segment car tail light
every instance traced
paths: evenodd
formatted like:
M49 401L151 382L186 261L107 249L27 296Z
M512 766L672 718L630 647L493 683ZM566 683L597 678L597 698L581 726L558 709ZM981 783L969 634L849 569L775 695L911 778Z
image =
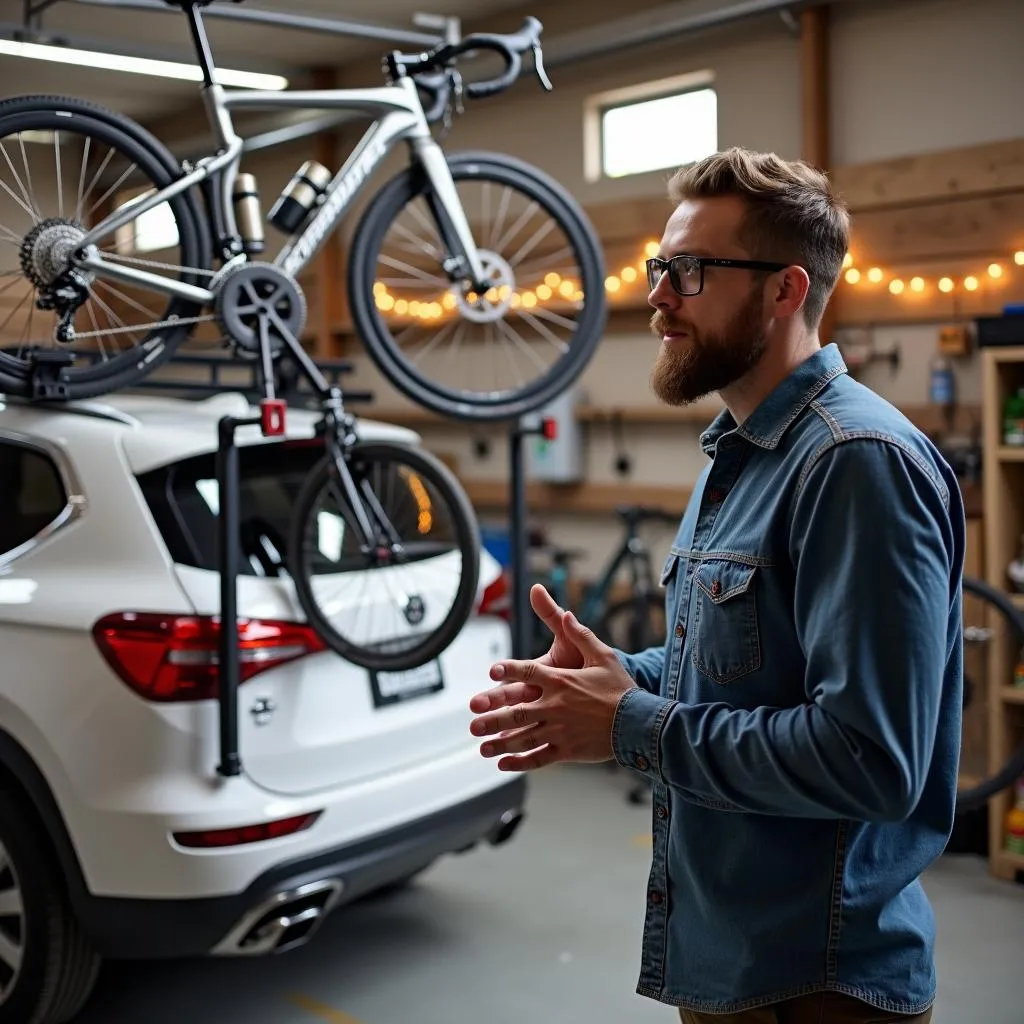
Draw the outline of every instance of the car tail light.
M198 701L217 698L219 690L219 645L220 625L219 618L168 614L123 612L106 616L94 626L93 634L100 651L117 674L130 688L147 700L158 702ZM240 682L244 682L259 673L325 649L325 645L313 629L304 624L251 619L239 621Z
M510 619L511 607L511 595L507 570L503 571L485 589L475 611L481 615L495 615L506 619Z
M201 849L219 848L249 844L296 834L311 827L322 814L318 811L284 819L252 825L223 829L173 833L173 837L180 846Z

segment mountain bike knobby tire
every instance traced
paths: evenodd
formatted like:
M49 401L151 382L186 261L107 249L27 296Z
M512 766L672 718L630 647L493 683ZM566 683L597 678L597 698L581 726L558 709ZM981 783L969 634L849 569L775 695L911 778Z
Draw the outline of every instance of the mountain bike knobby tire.
M429 194L430 182L419 166L409 167L386 183L371 200L354 234L349 267L350 307L357 332L378 369L402 394L420 405L443 416L470 421L497 421L515 418L540 408L563 392L582 374L601 340L607 317L605 294L603 249L590 222L571 194L555 180L529 164L498 153L466 152L446 156L454 181L484 181L515 190L544 209L567 237L579 270L585 300L571 344L542 376L517 388L471 391L442 386L424 375L396 341L375 303L373 290L377 271L376 261L389 228L409 203Z
M1012 752L1002 768L987 778L968 788L958 790L956 797L956 809L958 813L979 808L994 796L1012 787L1016 781L1024 775L1024 742ZM1009 596L980 579L964 576L963 581L963 593L973 595L981 601L994 607L1015 634L1014 651L1024 649L1024 614L1013 602Z
M0 140L25 131L76 133L101 141L130 160L153 187L161 188L180 178L183 172L168 149L154 136L132 120L96 104L63 96L24 96L0 101ZM90 398L130 386L165 362L187 338L195 325L163 324L127 350L107 360L69 367L63 371L67 400ZM188 269L210 269L211 247L207 223L188 190L168 201L178 229L183 281L195 285L203 284ZM32 397L32 361L0 352L0 393L20 397ZM196 317L200 312L200 306L175 297L160 298L167 303L164 319Z
M478 589L481 559L479 530L473 508L455 477L439 459L422 449L391 442L358 442L349 452L348 467L357 484L371 476L374 464L396 464L405 467L422 478L445 513L453 536L453 546L461 556L461 569L455 595L446 614L434 628L417 636L400 638L410 646L395 650L379 644L368 645L352 641L338 632L323 613L313 592L313 576L306 558L307 542L311 529L317 529L321 496L334 487L334 455L321 459L307 477L297 498L292 517L288 548L291 573L299 602L311 626L332 650L347 661L368 670L397 672L417 667L438 657L452 642L472 614ZM380 570L362 568L358 572L369 573Z

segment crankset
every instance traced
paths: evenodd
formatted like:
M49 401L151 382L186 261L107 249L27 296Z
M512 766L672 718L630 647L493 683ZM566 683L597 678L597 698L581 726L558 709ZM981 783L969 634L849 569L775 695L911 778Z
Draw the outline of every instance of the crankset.
M296 281L283 270L271 264L260 262L249 262L232 269L221 283L215 302L215 312L221 327L236 349L245 355L258 356L262 354L262 336L266 336L271 358L277 358L290 341L299 341L306 323L307 305L303 292Z

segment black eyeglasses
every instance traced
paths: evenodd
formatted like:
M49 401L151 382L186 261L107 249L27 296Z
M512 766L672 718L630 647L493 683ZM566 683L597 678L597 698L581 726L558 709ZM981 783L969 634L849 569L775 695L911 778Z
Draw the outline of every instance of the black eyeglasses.
M647 278L650 290L654 291L667 269L672 288L680 295L691 296L700 294L704 285L704 270L706 266L774 271L784 270L789 264L783 263L735 259L700 257L687 255L678 255L666 260L657 257L646 260Z

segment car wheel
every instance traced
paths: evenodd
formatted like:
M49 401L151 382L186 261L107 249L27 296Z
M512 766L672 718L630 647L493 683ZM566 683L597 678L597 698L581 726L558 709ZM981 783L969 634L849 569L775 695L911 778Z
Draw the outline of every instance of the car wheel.
M83 937L69 905L51 849L31 816L6 794L0 793L0 1024L65 1024L73 1019L91 995L101 960Z

